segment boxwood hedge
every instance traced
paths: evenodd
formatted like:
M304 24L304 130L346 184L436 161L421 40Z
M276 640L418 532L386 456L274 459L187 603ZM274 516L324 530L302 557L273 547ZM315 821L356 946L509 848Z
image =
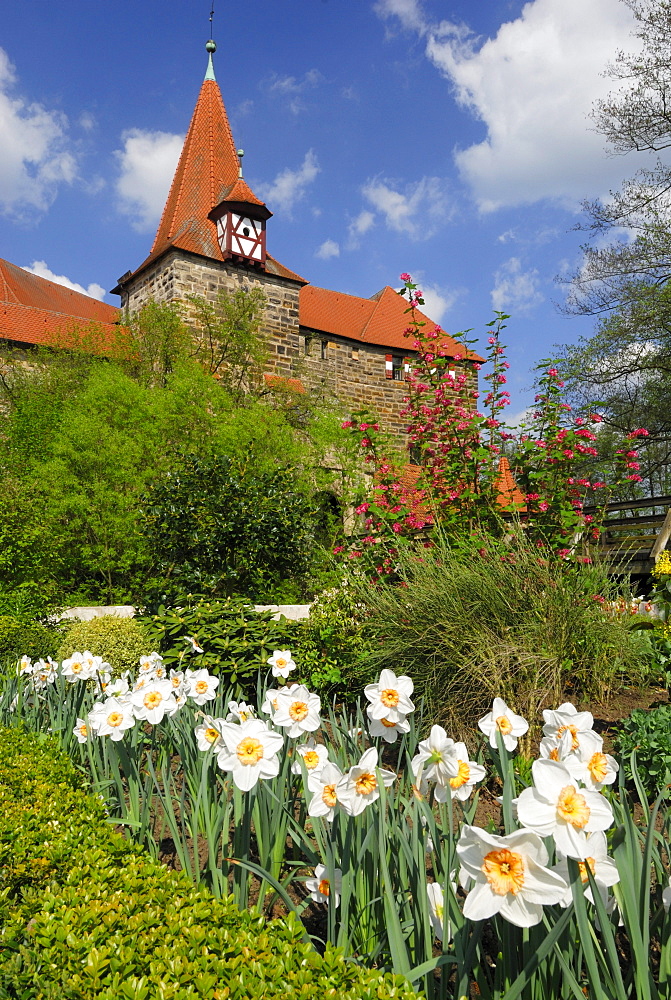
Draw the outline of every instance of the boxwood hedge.
M237 909L231 898L217 900L204 889L194 888L183 875L160 865L108 825L101 802L77 788L77 773L48 737L0 728L0 999L153 1000L290 998L337 997L341 1000L417 1000L406 980L345 961L341 953L330 948L323 957L302 940L302 927L292 917L268 922L256 913Z

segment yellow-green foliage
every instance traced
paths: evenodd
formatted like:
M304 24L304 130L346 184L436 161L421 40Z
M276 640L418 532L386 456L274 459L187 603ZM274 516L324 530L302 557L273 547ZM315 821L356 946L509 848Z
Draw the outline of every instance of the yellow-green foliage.
M216 900L203 889L194 888L183 874L165 869L108 827L99 800L76 789L75 769L44 737L0 729L0 997L29 997L38 1000L182 1000L193 997L214 1000L260 1000L264 998L337 998L341 1000L417 1000L406 980L347 963L339 952L329 948L323 957L302 940L302 928L292 917L268 922L253 912L238 910L231 899Z
M94 654L103 656L117 674L125 670L136 670L140 657L152 652L151 642L141 624L133 618L121 618L114 616L103 616L87 621L75 621L67 630L58 653L58 660L71 656L73 652L88 650Z

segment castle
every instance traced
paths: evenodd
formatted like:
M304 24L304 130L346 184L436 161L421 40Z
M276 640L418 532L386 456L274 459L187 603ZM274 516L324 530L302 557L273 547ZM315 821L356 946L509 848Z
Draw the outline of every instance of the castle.
M343 414L366 407L373 411L385 429L401 436L405 430L400 413L406 393L404 383L415 355L404 335L408 322L406 301L389 285L367 299L314 286L274 258L266 246L267 226L273 214L246 184L213 65L214 41L207 42L207 69L155 238L148 256L136 269L126 272L112 291L122 297L120 310L0 261L0 339L25 350L40 344L60 345L58 337L74 323L94 323L108 331L150 300L168 303L198 294L213 302L221 291L260 287L265 297L262 331L270 352L265 378L269 386L283 384L297 392L317 387L341 404ZM443 345L469 367L479 359L444 334ZM420 312L417 318L432 327L436 324Z

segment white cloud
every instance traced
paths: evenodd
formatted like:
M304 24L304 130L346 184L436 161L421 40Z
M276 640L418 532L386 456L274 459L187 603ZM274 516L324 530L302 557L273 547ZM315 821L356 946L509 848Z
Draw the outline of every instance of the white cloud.
M299 79L293 76L283 76L273 75L267 84L269 92L279 94L285 102L285 106L294 114L298 114L304 110L306 105L302 98L305 92L314 88L324 79L321 73L316 69L311 69L306 72L303 77Z
M396 17L400 20L403 27L407 29L417 31L422 34L427 30L427 24L419 0L377 0L373 8L376 13L384 19Z
M530 423L536 408L532 406L505 417L505 422L506 426L513 430L520 430L523 425Z
M436 323L441 323L444 317L451 309L459 297L460 291L453 289L447 289L421 282L421 289L423 293L424 305L420 307L422 311L428 317Z
M287 168L279 173L269 185L256 184L260 194L273 210L277 209L286 213L290 214L296 202L302 199L308 185L314 181L320 169L316 155L312 149L306 153L302 164L298 169L294 170Z
M424 177L419 181L405 186L403 191L397 190L393 181L378 179L368 182L362 190L365 198L383 215L389 228L409 236L415 240L423 240L433 235L440 224L448 219L452 212L452 207L446 193L445 182L435 177Z
M355 218L350 221L348 228L348 239L346 245L347 250L354 250L359 248L360 244L360 237L370 230L375 223L376 217L374 213L366 209L360 212Z
M605 0L536 0L524 6L518 19L502 24L495 38L478 45L448 24L439 28L427 44L427 54L455 85L457 99L487 126L486 139L455 154L458 167L471 187L482 211L533 202L546 198L558 200L568 207L576 207L585 195L605 194L609 187L619 185L624 170L622 162L605 156L603 138L595 132L588 117L594 102L614 87L602 74L619 47L631 48L632 14L624 4Z
M148 232L156 227L162 212L183 144L183 136L157 131L131 129L122 133L123 149L115 152L120 168L120 173L116 185L120 211L131 217L131 226L139 232Z
M102 301L105 294L105 289L97 283L93 282L86 287L68 278L64 275L58 275L51 271L44 260L34 260L30 266L25 266L21 269L61 285L65 287Z
M326 260L335 257L339 257L340 253L340 248L339 243L331 239L327 239L324 243L321 244L315 254L316 257Z
M502 24L493 39L475 38L466 26L446 22L427 27L418 3L408 0L381 0L376 9L385 18L395 14L403 24L427 39L426 54L453 84L457 101L482 122L487 132L483 140L455 153L457 165L483 211L552 199L574 210L584 197L604 195L632 171L632 164L604 154L604 138L596 132L588 116L595 102L614 88L615 84L602 74L619 49L634 50L638 42L629 35L634 22L627 4L609 0L533 0L524 5L518 18Z
M61 184L74 182L77 172L77 164L68 136L68 120L62 113L11 95L16 79L14 69L6 52L0 47L0 210L9 215L28 217L31 210L44 211L51 205Z
M78 121L79 126L86 132L90 132L98 125L95 117L92 113L85 111L80 114Z
M494 310L516 314L522 314L530 312L534 307L545 299L539 290L539 275L536 269L523 271L520 259L516 257L512 257L495 272L495 284L491 294L492 306Z

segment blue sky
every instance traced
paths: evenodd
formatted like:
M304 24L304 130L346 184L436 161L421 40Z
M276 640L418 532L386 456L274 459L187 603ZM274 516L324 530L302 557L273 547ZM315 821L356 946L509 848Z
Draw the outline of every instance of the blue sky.
M481 335L494 307L512 313L504 339L509 343L511 414L530 404L531 367L558 343L572 342L593 329L593 321L560 314L564 291L554 278L580 268L582 234L575 231L582 199L605 196L641 164L607 154L588 117L592 104L613 86L601 73L618 48L633 48L631 12L618 0L366 0L249 0L235 4L214 0L215 68L237 144L245 149L246 180L275 214L268 224L268 248L274 256L315 284L368 297L409 270L426 292L427 312L451 333L470 326ZM5 4L0 35L0 256L117 304L107 290L147 255L206 67L210 0L115 0L114 4L66 0Z

